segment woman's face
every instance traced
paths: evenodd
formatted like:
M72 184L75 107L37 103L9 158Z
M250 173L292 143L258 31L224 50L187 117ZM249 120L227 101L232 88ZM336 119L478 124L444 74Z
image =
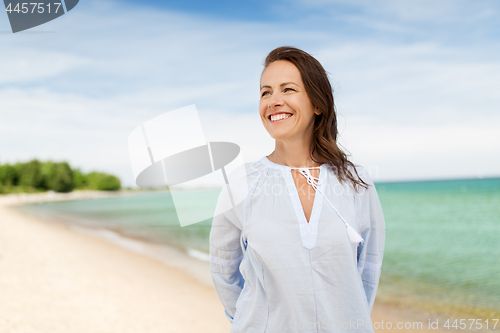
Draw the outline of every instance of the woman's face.
M270 135L276 140L293 140L307 138L312 132L315 114L321 114L318 110L314 108L307 94L299 71L295 65L288 61L283 60L279 60L269 64L262 74L260 84L261 85L259 110L260 116L264 126Z

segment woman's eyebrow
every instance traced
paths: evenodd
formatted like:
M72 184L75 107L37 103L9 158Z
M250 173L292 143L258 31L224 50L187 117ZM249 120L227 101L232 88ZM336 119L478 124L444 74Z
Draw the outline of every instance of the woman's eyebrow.
M280 87L282 87L288 84L293 84L297 86L299 86L296 83L292 82L284 82L286 83L282 83L281 82ZM264 88L271 88L270 86L266 85L262 86L260 89L262 90Z

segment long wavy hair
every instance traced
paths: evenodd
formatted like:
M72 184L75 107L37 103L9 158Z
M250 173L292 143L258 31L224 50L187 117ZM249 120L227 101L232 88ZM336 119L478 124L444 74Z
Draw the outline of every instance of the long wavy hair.
M369 185L361 179L353 163L349 161L345 152L338 147L337 140L338 132L336 111L334 101L332 88L326 72L321 64L313 57L309 54L297 48L286 46L275 48L270 52L266 58L264 64L264 71L273 61L284 60L289 61L297 67L300 73L306 92L314 107L318 107L322 114L315 116L312 138L310 145L310 156L313 161L321 164L325 163L329 165L335 173L340 183L350 183L357 192L360 186L367 189Z

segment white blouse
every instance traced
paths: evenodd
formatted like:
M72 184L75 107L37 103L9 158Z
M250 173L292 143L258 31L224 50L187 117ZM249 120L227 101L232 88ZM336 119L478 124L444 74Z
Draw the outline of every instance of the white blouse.
M244 200L233 208L213 218L210 234L210 266L214 287L225 309L225 315L232 324L231 332L267 332L271 333L300 332L373 332L370 316L378 286L385 242L385 224L382 209L373 182L364 168L359 165L355 165L359 175L370 187L355 194L351 186L340 183L328 164L321 164L319 178L312 177L307 168L298 168L300 172L316 190L309 223L307 222L292 175L290 167L274 163L265 156L259 161L245 164L248 189ZM217 205L221 204L224 190L219 197Z

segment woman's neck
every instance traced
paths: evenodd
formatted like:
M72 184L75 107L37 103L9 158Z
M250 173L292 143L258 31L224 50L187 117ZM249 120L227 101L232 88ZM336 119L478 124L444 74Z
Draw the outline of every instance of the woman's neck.
M275 150L268 156L267 156L270 161L280 165L284 165L295 168L304 167L317 167L321 165L312 161L309 151L305 149L298 149L290 147L289 146L287 150L283 147L280 148L277 144Z

